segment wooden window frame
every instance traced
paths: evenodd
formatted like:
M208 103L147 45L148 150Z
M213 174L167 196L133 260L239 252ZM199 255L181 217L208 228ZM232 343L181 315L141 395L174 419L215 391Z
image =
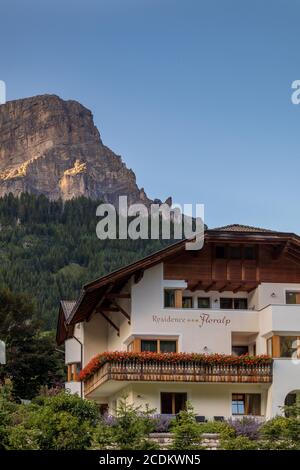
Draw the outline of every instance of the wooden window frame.
M246 297L220 297L220 310L232 310L236 311L243 310L249 310L248 298ZM245 309L239 309L235 308L235 301L237 300L245 300L247 303L247 308ZM223 299L226 300L231 300L231 303L232 307L228 309L222 308L221 309L221 304Z
M160 392L161 411L162 413L162 394L169 394L173 397L171 397L172 402L171 400L172 415L176 415L176 401L175 396L178 395L185 395L186 399L185 402L185 406L188 399L187 392Z
M210 296L197 296L197 309L203 309L207 310L212 308L211 305L212 302L210 301L212 300ZM209 301L209 306L207 307L199 307L199 299L208 299Z
M77 382L78 380L78 376L77 367L79 363L75 362L77 363L71 363L67 365L67 381L70 382Z
M183 290L184 289L168 288L164 288L164 308L168 309L172 309L183 308L182 304ZM169 307L165 305L165 292L168 291L173 291L174 293L174 307Z
M233 392L231 398L231 402L233 405L233 401L243 401L244 413L232 413L233 416L261 416L262 397L262 393L243 393ZM259 408L259 414L250 413L249 407L250 401L249 396L253 395L261 396L260 397ZM233 396L243 396L242 400L238 399L234 400Z
M281 337L290 336L294 337L297 343L297 347L295 348L297 351L297 358L300 359L300 336L298 335L274 335L267 339L268 340L266 341L271 343L271 354L273 358L292 359L292 357L285 357L281 356L281 350L280 339ZM269 349L267 344L267 351Z
M285 291L285 301L286 305L300 305L300 291L298 290L293 290L289 289ZM299 303L291 304L293 303L288 303L287 300L287 296L289 293L294 294L299 298Z
M154 337L149 338L145 338L139 337L141 338L135 338L130 344L134 343L133 344L133 352L142 352L141 347L142 340L143 341L156 341L157 343L157 352L160 353L160 341L171 341L176 343L176 354L178 351L178 338L168 338L160 337L152 338Z
M193 296L189 295L182 295L182 309L193 309L194 307L194 300ZM190 307L184 307L183 303L184 301L184 299L191 299L191 302L192 306Z

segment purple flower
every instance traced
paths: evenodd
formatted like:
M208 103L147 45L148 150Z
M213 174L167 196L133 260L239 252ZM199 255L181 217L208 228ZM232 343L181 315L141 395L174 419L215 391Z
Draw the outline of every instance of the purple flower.
M249 417L245 416L240 419L230 419L228 420L228 424L233 428L236 434L236 436L242 436L247 437L252 440L255 440L259 438L259 431L262 424L258 420L253 417Z

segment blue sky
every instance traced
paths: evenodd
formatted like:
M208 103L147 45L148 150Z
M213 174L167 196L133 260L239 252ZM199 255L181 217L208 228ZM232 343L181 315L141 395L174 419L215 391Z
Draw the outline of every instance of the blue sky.
M143 186L150 197L164 199L170 195L176 203L205 203L206 221L210 227L236 222L300 233L299 201L300 189L299 179L300 107L291 104L291 83L300 77L300 0L83 0L1 0L0 9L1 26L0 31L0 79L6 80L8 100L44 93L55 93L66 99L76 99L92 110L104 143L122 156L128 167L134 168L139 186Z

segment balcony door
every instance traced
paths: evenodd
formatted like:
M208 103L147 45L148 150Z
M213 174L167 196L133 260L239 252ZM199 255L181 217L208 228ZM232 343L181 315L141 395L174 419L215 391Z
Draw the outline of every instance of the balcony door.
M186 405L187 398L187 394L185 393L174 393L162 392L161 395L161 414L177 414L181 411L185 409Z

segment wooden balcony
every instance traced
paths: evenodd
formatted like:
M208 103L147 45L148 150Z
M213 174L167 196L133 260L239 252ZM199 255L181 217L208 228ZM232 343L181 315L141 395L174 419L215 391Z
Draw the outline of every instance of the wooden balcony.
M201 383L272 383L272 363L244 365L220 364L209 365L204 363L184 361L175 363L165 363L158 361L141 362L131 357L131 359L110 361L104 364L93 374L84 380L84 390L86 396L108 381L141 382L178 382Z

